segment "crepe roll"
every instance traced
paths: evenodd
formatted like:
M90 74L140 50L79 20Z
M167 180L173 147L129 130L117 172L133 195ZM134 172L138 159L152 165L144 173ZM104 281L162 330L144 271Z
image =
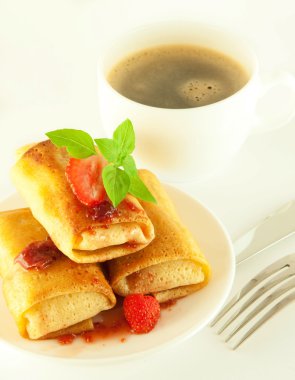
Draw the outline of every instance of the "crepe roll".
M157 204L142 202L143 207L154 225L156 237L148 246L134 254L112 260L108 263L110 274L110 282L113 289L118 295L125 296L135 293L152 294L157 298L159 302L163 302L182 297L201 289L208 283L210 276L210 266L201 250L189 231L181 222L174 207L165 190L158 180L153 174L146 170L140 170L140 177L146 184L157 200Z
M12 180L30 208L35 218L43 225L56 245L63 253L74 261L80 263L87 263L102 262L134 252L148 245L154 237L154 228L145 211L137 199L130 195L125 198L115 210L107 208L110 203L105 203L100 207L95 208L87 206L81 203L73 192L67 180L65 173L66 167L69 160L69 156L65 149L56 147L48 140L30 147L21 156L12 170Z
M37 339L48 338L71 332L76 333L91 329L93 326L91 318L104 310L112 308L116 302L114 294L105 278L100 265L92 264L80 264L73 262L56 248L45 230L34 218L29 209L0 212L0 273L3 280L3 294L8 307L16 323L20 333L24 338Z

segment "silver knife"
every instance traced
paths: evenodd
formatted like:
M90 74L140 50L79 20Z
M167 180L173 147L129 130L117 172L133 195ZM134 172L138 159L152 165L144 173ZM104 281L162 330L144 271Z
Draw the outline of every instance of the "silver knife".
M244 261L262 251L268 247L289 236L295 232L295 200L292 200L268 216L255 226L234 241L234 246L237 258L235 263L239 264Z

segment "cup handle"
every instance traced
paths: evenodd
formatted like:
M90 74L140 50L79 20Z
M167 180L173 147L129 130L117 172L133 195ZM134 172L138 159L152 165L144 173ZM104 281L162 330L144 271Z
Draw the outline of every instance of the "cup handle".
M292 119L295 114L295 78L290 72L279 72L274 75L272 80L262 85L261 92L256 108L256 113L254 122L254 126L252 130L253 133L261 133L277 129L287 124Z

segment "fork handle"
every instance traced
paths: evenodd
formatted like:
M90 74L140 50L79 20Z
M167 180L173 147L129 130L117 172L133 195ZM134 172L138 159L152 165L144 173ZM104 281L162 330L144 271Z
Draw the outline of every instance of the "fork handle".
M268 247L289 236L295 232L295 200L290 202L289 202L272 213L255 226L242 235L234 241L234 247L237 257L236 261L237 265L262 251Z

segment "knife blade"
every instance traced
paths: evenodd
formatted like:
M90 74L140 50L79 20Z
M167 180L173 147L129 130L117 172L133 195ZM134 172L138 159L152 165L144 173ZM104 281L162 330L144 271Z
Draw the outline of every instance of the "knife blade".
M236 261L237 265L262 251L268 247L275 244L281 240L295 233L295 200L294 200L287 203L269 215L256 225L234 241L234 246L237 258Z

